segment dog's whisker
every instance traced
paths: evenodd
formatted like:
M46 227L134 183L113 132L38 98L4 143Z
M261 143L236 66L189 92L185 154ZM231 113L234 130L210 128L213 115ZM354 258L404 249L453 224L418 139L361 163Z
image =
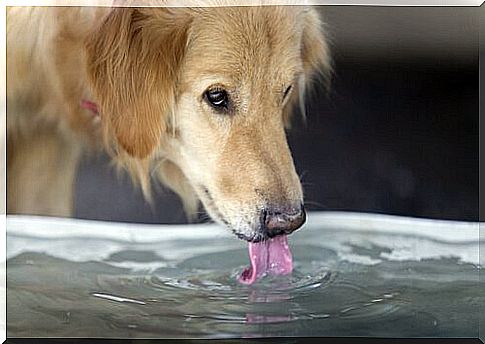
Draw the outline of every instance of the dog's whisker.
M310 182L304 182L300 184L303 186L311 186L316 185L314 183Z
M323 210L328 208L329 207L324 204L319 202L313 201L305 200L305 204L307 205L319 207L321 209L315 209L318 210Z
M309 170L305 170L301 172L299 176L300 181L303 182L303 178L307 175L308 171Z

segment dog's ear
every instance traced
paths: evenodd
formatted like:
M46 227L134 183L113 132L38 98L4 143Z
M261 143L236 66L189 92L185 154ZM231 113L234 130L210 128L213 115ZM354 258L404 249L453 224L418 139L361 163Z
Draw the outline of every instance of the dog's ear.
M88 78L98 105L107 137L115 137L116 146L120 146L130 155L137 158L145 158L151 153L159 142L163 132L167 130L167 117L174 103L176 81L185 50L188 28L187 16L181 18L180 11L163 8L152 9L122 8L113 8L87 38L86 45Z
M305 80L308 82L316 75L327 77L331 71L331 63L327 41L327 38L325 34L323 24L320 19L318 12L314 8L309 8L304 11L303 29L302 34L301 50Z
M301 115L305 120L305 91L309 89L314 80L322 81L328 89L331 73L331 62L327 40L324 30L324 26L320 19L318 12L313 8L307 8L301 13L303 26L301 42L301 55L303 66L303 72L298 82L297 92L293 92L284 112L284 122L286 128L291 128L291 123L292 113L295 105L299 104Z

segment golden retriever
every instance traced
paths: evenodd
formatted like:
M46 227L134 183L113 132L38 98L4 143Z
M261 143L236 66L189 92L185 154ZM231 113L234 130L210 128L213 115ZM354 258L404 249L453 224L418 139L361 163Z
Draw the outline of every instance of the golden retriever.
M193 214L201 202L212 219L230 228L237 236L250 242L261 241L297 230L305 221L302 189L287 142L285 131L290 123L290 113L301 98L305 88L316 75L329 69L328 49L319 15L315 9L299 6L248 6L244 7L143 8L119 7L11 7L7 13L7 195L7 212L65 216L72 216L74 179L78 162L83 151L104 147L119 164L128 170L150 199L150 175L154 175L181 197L188 214Z

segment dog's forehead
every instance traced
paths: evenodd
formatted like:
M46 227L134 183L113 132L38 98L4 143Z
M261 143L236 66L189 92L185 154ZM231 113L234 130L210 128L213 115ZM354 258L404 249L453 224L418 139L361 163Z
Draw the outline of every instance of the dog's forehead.
M276 74L280 69L288 74L293 74L300 68L302 23L299 15L301 11L298 7L267 6L263 7L228 7L208 9L198 12L195 18L191 33L187 58L194 62L199 61L200 68L199 73L209 73L218 72L232 75L237 78L238 72L247 77L255 77L247 72L260 73L272 69Z

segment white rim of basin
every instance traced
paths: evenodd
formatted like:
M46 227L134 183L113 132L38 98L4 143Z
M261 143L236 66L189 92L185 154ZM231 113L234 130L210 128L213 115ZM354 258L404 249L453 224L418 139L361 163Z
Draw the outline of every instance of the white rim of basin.
M143 243L161 240L184 239L200 239L218 237L229 237L234 235L225 228L216 224L147 224L91 220L42 216L20 215L7 215L6 223L7 235L20 236L30 236L40 238L63 238L84 237ZM386 234L399 234L412 235L450 242L462 242L479 241L479 231L481 223L475 222L440 220L368 213L315 211L309 213L305 227L310 228L317 227L322 230L328 230L335 229L359 232L370 232Z

